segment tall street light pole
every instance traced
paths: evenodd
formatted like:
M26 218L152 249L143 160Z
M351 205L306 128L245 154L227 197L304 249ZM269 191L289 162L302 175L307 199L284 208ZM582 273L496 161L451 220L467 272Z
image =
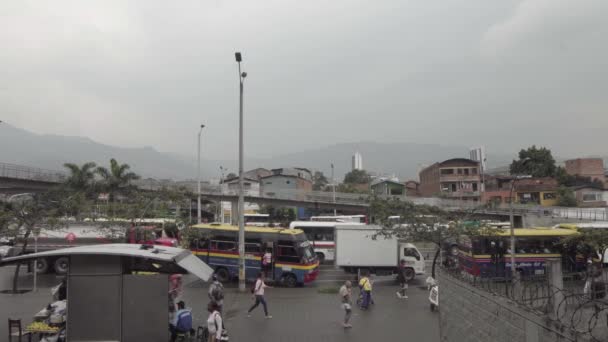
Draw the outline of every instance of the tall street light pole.
M202 131L205 126L206 125L201 125L200 128L198 135L198 160L197 165L198 169L197 174L197 223L200 224L202 223L201 212L201 185L200 168L201 146L201 137Z
M239 182L238 213L239 235L239 289L241 292L245 291L246 282L245 265L245 248L244 209L243 173L243 159L244 154L243 149L244 149L243 140L243 91L244 81L247 74L246 72L241 72L241 67L242 57L240 52L236 52L235 55L236 62L238 63L239 83L239 95L240 93L239 102Z
M334 165L332 162L331 167L331 172L332 190L333 194L334 212L334 216L337 216L336 207L335 208L336 202L336 187L334 175Z

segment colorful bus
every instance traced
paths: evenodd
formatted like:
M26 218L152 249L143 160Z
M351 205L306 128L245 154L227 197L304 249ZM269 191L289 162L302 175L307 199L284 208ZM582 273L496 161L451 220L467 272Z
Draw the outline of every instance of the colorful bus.
M271 280L289 287L309 283L315 280L319 271L319 263L311 244L306 237L303 231L294 229L258 227L245 227L246 279L253 280L262 269L261 259L266 250L270 250L272 254L272 261L271 270L266 277ZM238 227L213 223L211 224L201 224L192 226L192 231L188 239L188 243L192 252L213 268L220 281L227 281L238 278Z
M458 260L460 268L470 274L483 277L511 277L511 270L510 229L502 229L490 235L468 236L461 237L458 242ZM566 237L578 234L577 230L560 228L519 228L514 230L515 240L515 259L516 267L524 276L541 275L545 274L545 262L549 259L562 259L562 252L559 246L560 240ZM574 260L571 262L576 263L581 261Z

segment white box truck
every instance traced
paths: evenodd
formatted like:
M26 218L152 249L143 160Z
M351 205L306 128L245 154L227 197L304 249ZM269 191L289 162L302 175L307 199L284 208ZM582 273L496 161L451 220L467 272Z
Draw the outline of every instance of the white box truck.
M378 275L390 275L396 273L400 260L405 260L406 268L406 277L410 280L417 276L425 273L425 260L415 245L407 242L401 241L394 237L387 237L378 234L382 227L375 225L340 225L335 227L335 264L347 272L356 273L363 271Z

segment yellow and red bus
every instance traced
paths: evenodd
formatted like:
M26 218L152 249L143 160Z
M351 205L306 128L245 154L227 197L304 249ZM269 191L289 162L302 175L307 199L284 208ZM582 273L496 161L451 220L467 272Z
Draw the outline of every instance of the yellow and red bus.
M266 251L270 251L272 255L272 261L266 278L289 287L306 284L315 280L319 271L319 262L314 252L311 244L302 230L294 229L259 227L245 227L245 235L246 279L251 280L256 278L258 273L262 271L262 257ZM220 281L228 281L232 279L238 279L238 227L234 226L211 223L194 225L188 239L188 244L191 251L214 269Z
M470 274L483 277L511 277L511 270L510 229L501 229L488 235L464 236L459 239L458 246L458 256L460 268ZM516 267L524 276L541 275L545 273L545 262L549 259L562 259L562 252L559 244L561 239L578 234L577 230L560 228L518 228L514 230L515 240L515 261ZM582 263L582 260L574 260L573 263Z

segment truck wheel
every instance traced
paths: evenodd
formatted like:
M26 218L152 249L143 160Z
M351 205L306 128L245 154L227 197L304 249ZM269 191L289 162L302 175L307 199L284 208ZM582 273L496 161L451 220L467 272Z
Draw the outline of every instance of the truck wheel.
M220 282L224 283L229 281L230 279L230 275L227 269L222 267L216 269L215 274Z
M297 286L297 278L292 274L288 274L283 277L283 283L286 287L291 288L293 288Z
M61 257L57 259L56 258L54 265L54 269L56 274L59 275L63 275L67 274L69 267L69 259L66 257Z
M316 253L318 260L320 264L323 264L325 260L325 255L322 253Z
M410 268L406 268L404 274L405 272L405 277L407 281L411 281L415 277L415 273L414 269Z
M35 264L35 271L39 274L44 274L48 272L49 270L49 264L47 260L48 259L42 258L40 259L36 259Z

